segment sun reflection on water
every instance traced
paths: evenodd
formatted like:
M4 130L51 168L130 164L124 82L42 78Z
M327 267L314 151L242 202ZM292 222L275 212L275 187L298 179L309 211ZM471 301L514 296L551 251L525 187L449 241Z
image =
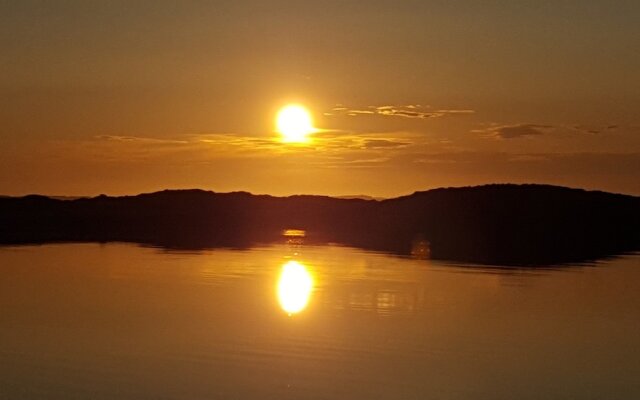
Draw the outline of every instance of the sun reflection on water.
M305 266L297 261L291 260L283 265L279 278L277 288L277 294L279 303L282 309L290 315L296 314L305 309L309 302L313 285L313 278Z

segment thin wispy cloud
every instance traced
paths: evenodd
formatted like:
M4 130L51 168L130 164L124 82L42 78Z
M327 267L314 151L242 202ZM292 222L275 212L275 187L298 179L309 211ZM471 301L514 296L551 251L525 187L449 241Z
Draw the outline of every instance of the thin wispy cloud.
M369 149L388 148L397 148L409 146L412 143L408 142L395 140L383 139L366 139L364 143L364 147Z
M339 105L324 113L325 116L349 116L353 117L358 116L381 116L407 118L423 119L443 117L449 115L466 115L475 113L475 110L463 109L438 109L434 110L429 106L415 105L393 106L395 105L368 106L364 108L352 108Z
M190 134L171 137L98 136L82 145L82 149L75 158L91 158L91 162L128 163L144 164L162 160L167 165L181 166L189 164L206 165L224 162L233 165L244 163L263 166L271 164L294 169L302 165L312 171L333 170L343 168L355 171L377 170L381 173L390 168L405 171L423 168L436 168L439 174L474 174L478 171L499 172L512 168L537 174L538 168L551 171L552 167L571 169L578 168L591 171L590 161L614 171L620 169L637 171L639 167L637 154L625 154L624 149L610 148L606 156L588 152L607 141L604 136L583 134L587 129L597 128L570 125L531 124L495 125L472 131L486 138L505 140L501 143L488 141L482 151L466 145L457 138L445 139L416 132L376 132L322 131L314 135L309 143L298 145L283 144L277 135L264 136L242 135L226 133ZM516 139L546 135L560 141L575 141L574 153L566 154L541 145L532 150ZM74 145L63 152L68 159L78 146ZM608 128L612 131L619 128Z
M120 142L141 143L166 144L187 144L190 142L187 140L180 140L159 138L147 137L128 136L114 135L100 135L95 138L101 140Z

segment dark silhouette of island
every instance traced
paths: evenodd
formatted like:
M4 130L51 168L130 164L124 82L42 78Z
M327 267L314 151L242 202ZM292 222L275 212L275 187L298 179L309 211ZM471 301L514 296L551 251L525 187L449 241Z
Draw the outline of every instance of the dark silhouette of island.
M284 197L251 194L244 192L220 193L198 190L171 190L134 196L83 198L64 200L35 195L16 198L8 197L0 198L0 244L8 245L56 242L130 242L176 249L200 249L220 247L245 248L260 244L282 241L282 232L287 229L305 230L307 243L336 243L366 249L447 260L506 265L542 265L591 260L637 250L640 242L640 197L544 185L502 185L436 189L387 200L345 199L307 195Z

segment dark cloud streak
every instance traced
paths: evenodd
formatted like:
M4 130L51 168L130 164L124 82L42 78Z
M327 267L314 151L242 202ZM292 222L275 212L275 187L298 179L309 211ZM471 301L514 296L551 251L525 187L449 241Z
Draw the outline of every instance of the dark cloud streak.
M525 137L543 135L547 130L554 129L554 126L549 125L531 124L519 124L515 125L508 125L498 126L472 131L472 132L481 134L484 137L498 139L513 139Z

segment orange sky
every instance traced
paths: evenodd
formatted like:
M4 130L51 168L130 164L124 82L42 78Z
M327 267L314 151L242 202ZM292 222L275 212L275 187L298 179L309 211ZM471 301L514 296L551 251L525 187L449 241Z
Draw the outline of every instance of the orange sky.
M129 194L171 188L201 188L219 191L243 190L280 195L298 193L392 196L435 187L502 182L536 182L640 194L640 54L633 49L640 48L639 3L513 1L506 5L490 2L370 1L366 7L355 1L294 2L288 1L174 2L74 1L59 3L27 0L0 4L0 122L0 194L41 193L59 195ZM308 145L282 145L274 131L275 112L288 101L305 104L312 112L319 131Z

